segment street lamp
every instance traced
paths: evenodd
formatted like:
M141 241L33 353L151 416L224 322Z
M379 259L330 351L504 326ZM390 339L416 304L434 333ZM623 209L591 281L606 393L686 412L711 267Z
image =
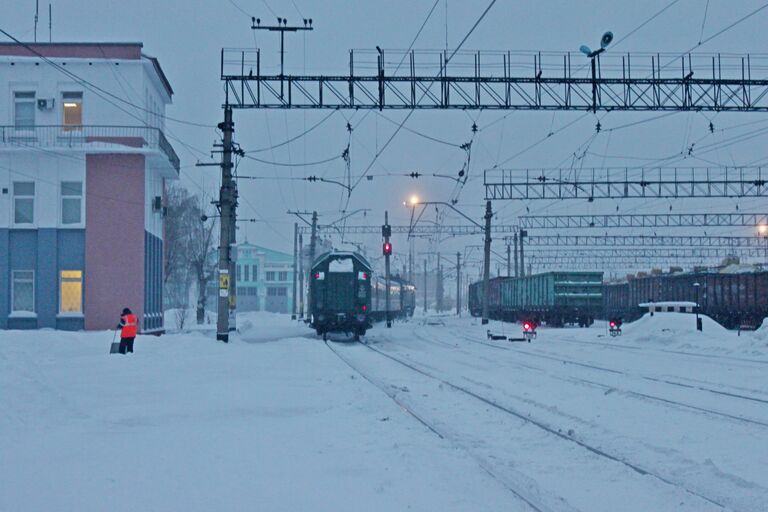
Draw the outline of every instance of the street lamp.
M486 202L486 209L484 217L485 223L482 225L456 208L454 205L446 202L432 201L419 201L418 197L414 195L410 199L410 204L404 203L412 208L411 224L409 231L409 239L413 229L420 219L428 205L437 205L446 206L479 228L484 230L484 262L483 285L482 316L481 324L485 325L489 323L488 314L488 305L490 292L489 288L490 270L491 239L490 232L491 230L492 208L490 200ZM420 205L425 206L414 223L413 218L415 208Z
M699 332L703 330L702 322L699 316L699 293L700 283L698 282L693 283L695 294L695 304L696 324L696 328Z
M604 52L612 41L614 36L612 32L608 31L603 34L600 43L600 48L594 51L585 45L580 46L580 51L588 57L591 61L592 88L593 112L596 112L597 108L597 76L595 59L603 52Z
M766 263L768 266L768 224L761 224L757 226L758 236L765 238L765 257Z

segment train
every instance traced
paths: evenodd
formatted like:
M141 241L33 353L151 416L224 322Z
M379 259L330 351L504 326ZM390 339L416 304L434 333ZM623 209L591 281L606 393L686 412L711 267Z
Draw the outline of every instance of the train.
M385 293L386 287L383 279L374 276L370 263L358 252L330 251L318 256L312 264L309 285L309 325L326 340L329 333L345 333L359 339L374 323L387 317ZM390 280L390 319L413 315L415 308L415 287L400 280Z
M589 327L600 316L603 306L603 272L547 272L523 277L497 277L489 280L489 290L488 315L491 319L506 321L531 321L539 325L543 322L550 326L561 327L567 324L577 324L581 327ZM468 302L470 313L474 316L482 315L483 281L470 284Z
M415 286L397 276L390 278L390 304L389 302L390 319L412 317L415 310L416 290ZM373 321L382 321L387 319L386 296L386 279L382 276L374 276L371 287L371 317Z
M757 328L768 314L768 271L742 271L733 273L729 272L706 270L708 271L671 273L636 277L620 283L606 283L603 287L603 315L605 319L622 318L628 322L640 318L646 309L638 306L643 303L674 302L698 302L700 313L710 317L725 327L731 329L742 327Z

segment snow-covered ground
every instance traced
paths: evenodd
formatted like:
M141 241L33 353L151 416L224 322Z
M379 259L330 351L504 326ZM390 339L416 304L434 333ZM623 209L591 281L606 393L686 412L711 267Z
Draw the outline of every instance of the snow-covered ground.
M325 344L306 327L283 315L249 314L237 318L241 332L227 345L213 341L211 331L138 338L134 355L107 355L112 333L70 333L51 331L0 331L0 511L245 510L585 511L738 510L768 510L768 328L738 336L705 319L703 332L696 332L692 315L659 313L624 326L623 337L609 338L603 323L589 328L541 329L534 343L488 341L478 319L448 317L416 318L387 329L377 325L361 344L340 340ZM491 331L518 337L519 326L491 322Z

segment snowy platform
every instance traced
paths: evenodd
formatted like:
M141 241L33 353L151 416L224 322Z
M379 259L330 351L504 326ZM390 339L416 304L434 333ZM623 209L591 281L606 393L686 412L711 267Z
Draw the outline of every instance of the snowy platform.
M622 338L609 338L604 324L588 329L541 329L533 344L486 340L486 326L471 318L414 319L388 330L378 325L361 344L338 340L324 344L305 326L280 315L252 315L238 320L243 332L226 346L201 333L137 338L135 355L107 355L111 333L0 332L0 510L89 510L452 511L510 510L569 511L727 510L762 511L768 502L768 442L768 330L737 335L705 320L703 333L697 333L690 314L660 313L625 326ZM519 326L491 322L491 331L517 336Z

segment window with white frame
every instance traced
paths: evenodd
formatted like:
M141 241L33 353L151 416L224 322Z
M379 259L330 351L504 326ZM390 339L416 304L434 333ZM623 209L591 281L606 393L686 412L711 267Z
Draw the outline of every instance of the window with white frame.
M61 184L61 219L62 225L74 225L81 224L82 220L82 213L83 183L80 181L63 181Z
M287 281L288 277L288 272L284 272L282 271L278 273L278 281Z
M17 225L34 224L34 212L35 182L18 182L14 181L13 186L14 223Z
M14 93L14 124L17 130L30 130L34 128L35 121L36 96L35 92L25 91L18 91Z
M62 92L62 106L63 110L62 115L62 123L64 131L79 131L82 129L83 121L83 92Z
M243 279L245 282L250 281L250 277L249 274L250 270L250 266L248 265L243 265L243 270L244 274Z
M273 271L267 271L265 280L268 281L275 281L275 274L277 274Z
M19 313L35 313L34 303L35 304L34 270L14 270L12 273L12 288L11 292L12 298L12 312Z
M65 270L60 272L60 313L65 314L82 314L83 271L79 270Z
M256 264L252 265L252 281L257 281L258 272L258 268Z

